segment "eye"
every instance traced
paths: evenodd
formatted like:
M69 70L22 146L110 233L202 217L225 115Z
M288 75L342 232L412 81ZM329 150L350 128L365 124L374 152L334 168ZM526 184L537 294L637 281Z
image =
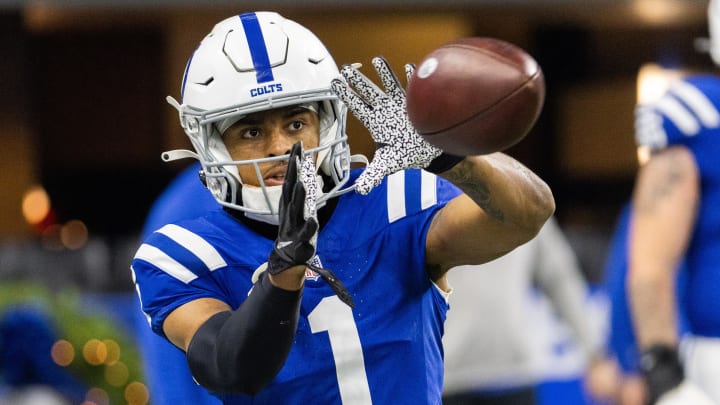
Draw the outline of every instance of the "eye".
M304 125L305 125L303 121L297 120L293 120L289 125L289 129L293 131L297 131L303 129Z
M243 131L242 136L243 139L253 139L259 137L261 133L259 128L253 127L252 127Z

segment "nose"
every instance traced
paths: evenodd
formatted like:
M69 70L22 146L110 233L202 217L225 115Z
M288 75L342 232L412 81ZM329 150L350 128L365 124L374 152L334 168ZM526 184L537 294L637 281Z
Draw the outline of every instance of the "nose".
M289 154L293 143L291 137L286 134L279 128L274 128L268 138L269 139L269 143L267 151L269 157L279 156Z

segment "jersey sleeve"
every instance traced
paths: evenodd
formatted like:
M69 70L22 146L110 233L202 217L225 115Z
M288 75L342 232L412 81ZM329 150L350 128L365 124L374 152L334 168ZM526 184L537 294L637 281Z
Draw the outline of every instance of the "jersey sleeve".
M717 109L720 102L720 81L711 76L701 75L673 82L663 96L653 102L637 105L635 115L635 136L638 147L648 148L652 151L660 150L673 145L684 145L692 148L698 139L705 137L710 132L715 132L720 126L720 114Z
M169 224L151 234L139 248L132 261L131 269L143 311L154 332L164 337L162 324L169 313L181 305L199 298L215 298L226 302L230 301L213 277L213 273L228 266L225 259L216 248L197 233L178 225Z

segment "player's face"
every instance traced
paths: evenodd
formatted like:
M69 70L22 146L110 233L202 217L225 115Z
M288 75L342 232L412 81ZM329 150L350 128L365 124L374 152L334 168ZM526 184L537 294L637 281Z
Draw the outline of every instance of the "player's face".
M250 114L228 128L223 135L223 140L233 160L246 160L285 155L289 153L292 145L301 140L305 149L318 147L320 124L318 114L314 111L298 106L291 106ZM275 161L261 164L259 166L266 186L274 186L282 184L288 163ZM260 186L253 165L239 165L238 169L240 177L245 185Z

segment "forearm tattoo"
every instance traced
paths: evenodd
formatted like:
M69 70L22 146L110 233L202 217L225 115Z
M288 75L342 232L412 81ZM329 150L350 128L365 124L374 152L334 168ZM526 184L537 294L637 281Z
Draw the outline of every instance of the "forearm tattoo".
M498 207L494 206L491 194L491 190L486 181L477 177L474 173L472 164L466 161L462 161L453 168L442 175L444 177L462 190L466 194L491 217L502 222L505 218L504 212Z
M639 194L635 205L637 210L643 212L653 212L663 200L674 193L678 186L685 181L686 175L684 167L675 163L675 157L668 154L667 158L657 161L656 174L649 179L647 192Z

